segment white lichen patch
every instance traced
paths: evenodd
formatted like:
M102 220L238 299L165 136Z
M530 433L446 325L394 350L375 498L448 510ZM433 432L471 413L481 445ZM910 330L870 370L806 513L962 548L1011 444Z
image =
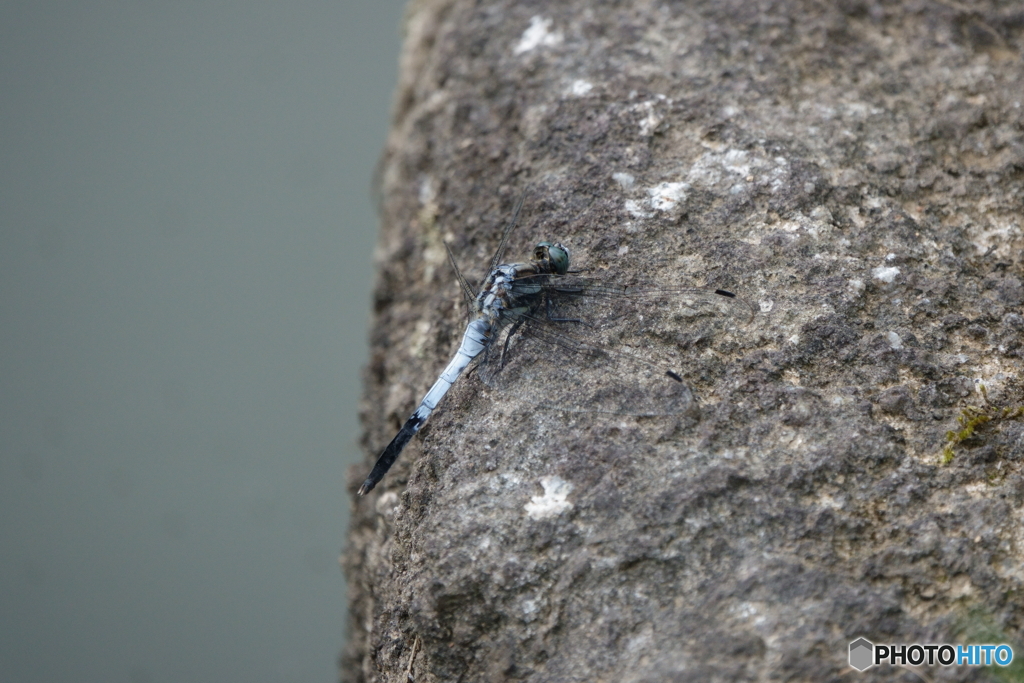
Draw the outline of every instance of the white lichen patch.
M843 113L847 116L856 119L863 119L869 116L880 114L884 110L869 104L861 102L851 102L840 105L843 109Z
M734 149L729 149L722 152L708 152L704 154L692 165L687 178L691 183L709 186L719 183L727 172L744 177L749 176L752 162L748 153L742 150Z
M649 203L652 209L659 211L670 211L676 207L676 205L684 201L690 188L689 183L677 182L663 182L647 190L650 197Z
M842 509L844 505L843 498L837 499L826 493L819 494L818 504L820 507L832 509Z
M1016 377L1018 371L1014 365L1004 365L999 358L994 358L975 369L973 379L976 392L983 396L996 396L1006 390L1006 382Z
M830 232L832 227L830 212L815 210L809 217L800 212L793 212L789 218L778 222L775 226L780 230L791 233L799 232L817 238ZM820 253L815 255L815 258L827 258Z
M661 115L655 110L656 101L647 101L634 106L634 110L643 112L646 114L640 122L640 135L643 137L651 136L661 123L663 119Z
M743 150L735 149L729 149L721 156L721 164L723 169L731 173L741 176L749 176L751 169L751 157L749 153Z
M848 283L848 288L853 296L859 296L865 289L865 284L863 280L859 279L851 279Z
M706 152L693 163L685 179L693 186L711 187L724 183L731 194L746 192L752 186L764 187L773 192L779 191L789 179L790 171L788 161L783 157L768 158L745 150L730 148L723 150Z
M566 92L566 95L574 97L583 97L590 93L593 89L593 84L583 79L575 79L570 85Z
M890 267L877 267L871 270L872 278L888 284L891 284L900 273L900 268L893 266Z
M857 228L862 228L866 225L866 221L862 215L860 207L852 205L846 207L848 216Z
M772 192L778 192L789 178L789 165L787 160L783 157L776 157L773 159L774 165L769 169L768 174L769 187Z
M897 333L893 331L889 331L887 334L887 340L890 347L894 350L903 350L903 344L900 337Z
M631 190L635 183L635 177L631 174L623 172L617 172L612 174L612 179L624 190Z
M1010 219L990 218L989 225L984 227L979 226L967 230L972 242L979 253L987 253L991 252L997 256L1006 257L1020 247L1020 242L1022 235L1022 231L1016 220Z
M573 505L566 500L572 489L571 484L556 476L550 476L539 479L545 493L541 496L533 496L530 502L523 507L531 519L543 519L557 516L564 512L572 509Z
M551 19L535 15L530 20L530 25L524 32L513 50L516 56L543 46L549 47L559 45L563 39L562 32L556 32L549 30L553 23Z
M635 218L650 218L653 214L645 209L643 203L637 200L626 200L624 204L624 208L629 215Z
M436 200L436 189L434 180L431 176L427 175L421 178L418 195L419 201L422 206L427 206Z
M870 195L864 198L864 204L867 208L872 210L877 209L883 208L884 204L882 198L876 195Z

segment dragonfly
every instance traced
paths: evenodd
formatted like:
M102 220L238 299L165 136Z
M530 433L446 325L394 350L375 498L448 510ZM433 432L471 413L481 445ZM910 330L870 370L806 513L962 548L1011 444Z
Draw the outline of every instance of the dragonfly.
M524 201L519 199L493 256L485 279L478 290L473 289L462 274L447 243L448 255L472 314L456 354L382 453L357 493L365 496L379 483L460 376L476 360L476 376L497 392L560 411L647 416L679 415L692 410L696 402L681 372L686 350L704 346L719 335L737 331L753 317L754 307L728 290L697 287L656 287L620 284L579 275L582 271L570 271L570 250L558 242L542 241L536 245L529 260L517 263L501 263Z

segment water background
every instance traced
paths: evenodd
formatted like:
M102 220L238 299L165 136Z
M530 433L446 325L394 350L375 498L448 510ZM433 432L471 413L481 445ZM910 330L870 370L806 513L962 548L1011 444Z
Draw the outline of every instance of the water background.
M334 682L344 623L344 585L337 562L347 524L343 469L355 458L360 369L364 363L377 221L369 187L385 137L400 42L401 1L37 2L0 4L0 570L0 682L9 683Z

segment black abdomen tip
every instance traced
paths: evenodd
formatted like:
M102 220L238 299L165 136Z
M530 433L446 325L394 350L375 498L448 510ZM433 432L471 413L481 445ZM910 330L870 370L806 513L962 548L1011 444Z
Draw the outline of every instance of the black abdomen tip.
M669 370L664 374L672 379L678 382L682 383L683 381L680 375L679 375L673 371Z

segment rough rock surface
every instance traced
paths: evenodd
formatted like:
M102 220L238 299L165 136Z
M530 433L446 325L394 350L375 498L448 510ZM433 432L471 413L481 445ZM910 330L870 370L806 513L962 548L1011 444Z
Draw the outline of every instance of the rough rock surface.
M350 639L341 663L345 681L918 681L919 674L883 665L857 674L847 666L847 645L861 635L876 643L964 643L963 614L980 614L1009 643L1024 641L1024 420L1010 417L977 425L942 463L946 434L970 405L993 417L1024 402L1021 374L1024 330L1024 10L1018 1L694 0L687 2L524 2L520 0L421 0L409 7L392 134L382 165L383 228L364 416L366 464L350 472L350 493L454 352L466 318L442 242L447 240L472 282L482 273L515 200L528 189L522 223L508 253L517 257L545 237L570 245L575 262L600 276L729 288L754 303L759 312L741 336L688 342L685 378L700 401L699 416L689 421L579 416L539 410L488 390L472 375L457 384L384 482L368 497L356 500L345 566L351 589ZM981 669L923 667L930 680L986 680L995 674Z

